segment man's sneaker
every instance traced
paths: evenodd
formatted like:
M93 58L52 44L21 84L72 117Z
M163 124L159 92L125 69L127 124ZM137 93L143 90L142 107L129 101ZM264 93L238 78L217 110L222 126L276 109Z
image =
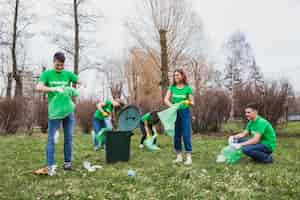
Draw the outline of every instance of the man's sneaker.
M72 170L72 166L71 162L65 162L63 166L63 169L67 171Z
M99 147L98 146L94 146L94 151L98 151L99 149Z
M141 143L139 146L140 149L143 149L144 147L143 143L142 145Z
M182 155L177 155L177 156L176 160L173 160L173 163L177 164L183 162L183 158Z
M55 176L56 174L56 165L52 165L54 166L48 166L47 168L47 172L48 176Z
M273 161L272 154L270 154L267 159L266 163L270 163L268 164L273 163Z

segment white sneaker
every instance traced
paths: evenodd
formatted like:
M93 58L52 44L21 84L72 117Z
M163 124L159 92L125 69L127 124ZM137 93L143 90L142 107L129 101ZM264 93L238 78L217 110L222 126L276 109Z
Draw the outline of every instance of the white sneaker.
M176 160L173 160L173 164L174 162L175 164L183 162L183 159L181 155L177 155L177 156Z
M187 166L192 165L192 161L193 160L189 159L185 161L184 164L185 165Z
M145 145L141 144L140 143L139 148L143 149L145 147L143 146Z
M94 146L94 151L98 151L99 147L98 146Z
M189 156L187 156L186 161L185 160L184 165L189 166L187 165L192 165L192 160L191 155Z
M56 170L57 166L56 165L52 165L54 166L47 167L48 172L46 173L50 176L55 176L56 174Z

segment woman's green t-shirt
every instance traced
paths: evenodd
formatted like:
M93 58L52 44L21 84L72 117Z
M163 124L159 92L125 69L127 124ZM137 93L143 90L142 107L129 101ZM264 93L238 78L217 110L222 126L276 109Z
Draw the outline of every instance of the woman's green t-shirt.
M168 89L171 93L171 100L172 104L179 103L186 100L189 100L189 94L190 96L193 92L192 89L189 85L185 85L183 88L179 88L173 85L171 87L170 85ZM188 108L190 107L187 105L182 105L181 109Z

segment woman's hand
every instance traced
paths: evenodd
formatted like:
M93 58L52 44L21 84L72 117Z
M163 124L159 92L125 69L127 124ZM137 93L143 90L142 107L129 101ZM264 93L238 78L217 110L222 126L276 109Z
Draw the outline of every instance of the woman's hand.
M164 99L164 103L169 107L171 107L173 105L170 101L171 97L171 92L168 90Z
M183 104L187 106L190 106L191 104L192 103L188 100L184 100L186 101L183 101Z

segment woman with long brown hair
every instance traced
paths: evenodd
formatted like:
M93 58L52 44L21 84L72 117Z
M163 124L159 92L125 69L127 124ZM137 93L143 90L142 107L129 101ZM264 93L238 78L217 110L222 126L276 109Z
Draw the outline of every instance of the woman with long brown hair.
M176 149L177 157L175 161L174 159L174 163L179 163L183 162L182 149L182 139L184 144L186 155L186 159L184 163L186 165L192 165L192 159L191 152L192 154L191 133L191 119L189 106L194 105L194 99L192 93L192 88L188 84L187 77L185 73L182 69L178 69L174 71L173 78L173 84L169 87L164 100L166 105L171 106L176 103L183 102L181 107L177 113L177 117L175 125L174 145L175 151Z

